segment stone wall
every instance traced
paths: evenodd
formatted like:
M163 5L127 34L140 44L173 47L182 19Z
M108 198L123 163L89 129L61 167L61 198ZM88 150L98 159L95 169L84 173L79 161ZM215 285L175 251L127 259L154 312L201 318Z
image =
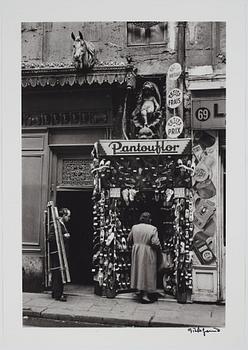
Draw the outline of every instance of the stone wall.
M167 27L167 43L163 45L131 46L127 44L127 22L79 22L30 22L28 23L22 23L22 58L23 62L38 64L59 62L68 65L72 62L72 45L71 32L77 35L79 30L83 33L85 40L92 42L95 46L99 62L110 63L126 63L126 56L131 56L134 64L138 69L138 74L162 74L166 73L169 65L177 60L177 22L168 22ZM216 64L220 62L214 58L220 53L225 53L225 23L201 22L188 22L186 28L186 65L190 67L192 66Z
M22 261L22 270L23 290L24 292L28 291L29 292L38 292L44 290L44 275L43 262L44 258L39 256L33 255L27 255L23 254Z

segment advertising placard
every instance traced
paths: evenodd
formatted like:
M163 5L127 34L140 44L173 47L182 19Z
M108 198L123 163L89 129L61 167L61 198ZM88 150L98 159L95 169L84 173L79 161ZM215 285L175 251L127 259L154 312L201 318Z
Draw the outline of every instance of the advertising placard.
M174 116L170 118L169 119L166 124L166 133L169 138L176 138L182 133L184 124L183 125L183 120L178 116Z
M180 64L178 63L173 63L169 68L167 74L168 79L173 80L177 80L180 76L182 72L182 68Z
M183 95L181 90L177 88L173 88L175 89L170 90L168 94L167 95L167 106L172 109L174 109L178 107L182 102L183 98Z

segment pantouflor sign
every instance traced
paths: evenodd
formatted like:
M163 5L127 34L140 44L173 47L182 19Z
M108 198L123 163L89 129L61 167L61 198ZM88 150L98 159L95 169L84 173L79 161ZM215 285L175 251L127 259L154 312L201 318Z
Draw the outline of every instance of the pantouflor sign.
M178 107L182 102L183 98L183 95L181 90L177 88L173 88L175 89L170 90L167 95L167 106L172 109L174 109Z
M100 140L97 144L97 151L99 156L127 156L150 155L172 155L191 154L191 138L183 138L181 139L153 139L139 140L141 139L133 140Z
M182 133L184 124L183 125L183 120L178 116L174 116L170 118L169 118L166 124L166 133L169 138L176 138Z

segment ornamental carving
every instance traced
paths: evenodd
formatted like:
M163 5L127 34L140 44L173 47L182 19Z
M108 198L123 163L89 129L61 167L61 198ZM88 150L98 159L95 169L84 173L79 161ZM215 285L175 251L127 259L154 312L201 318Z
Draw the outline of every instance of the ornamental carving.
M140 139L149 138L161 138L161 132L160 128L162 123L161 98L157 85L152 82L148 81L143 84L143 85L138 97L137 104L135 109L132 113L132 138L142 138Z
M62 176L62 186L77 187L92 187L93 185L93 179L91 171L91 160L75 159L68 159L70 160L65 159L64 161L63 159Z
M111 110L96 111L83 111L61 112L54 112L48 113L44 112L30 113L23 113L22 124L23 127L28 127L51 126L62 126L99 125L103 124L104 125L112 122L111 114Z

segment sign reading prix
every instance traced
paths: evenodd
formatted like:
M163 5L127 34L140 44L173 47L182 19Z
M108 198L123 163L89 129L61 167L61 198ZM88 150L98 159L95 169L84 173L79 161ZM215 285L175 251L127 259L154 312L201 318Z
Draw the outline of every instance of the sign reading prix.
M184 124L181 118L177 116L170 117L166 124L166 133L169 138L176 138L182 133Z
M173 88L175 89L170 90L168 94L167 95L167 106L172 109L174 109L176 108L182 103L183 95L181 90L177 88Z
M177 80L180 76L182 72L182 68L180 64L179 63L176 63L172 64L169 68L167 73L168 79L173 80Z
M152 155L172 155L191 154L191 138L182 138L180 139L153 139L139 140L141 139L133 140L100 140L97 147L99 156L129 156Z

